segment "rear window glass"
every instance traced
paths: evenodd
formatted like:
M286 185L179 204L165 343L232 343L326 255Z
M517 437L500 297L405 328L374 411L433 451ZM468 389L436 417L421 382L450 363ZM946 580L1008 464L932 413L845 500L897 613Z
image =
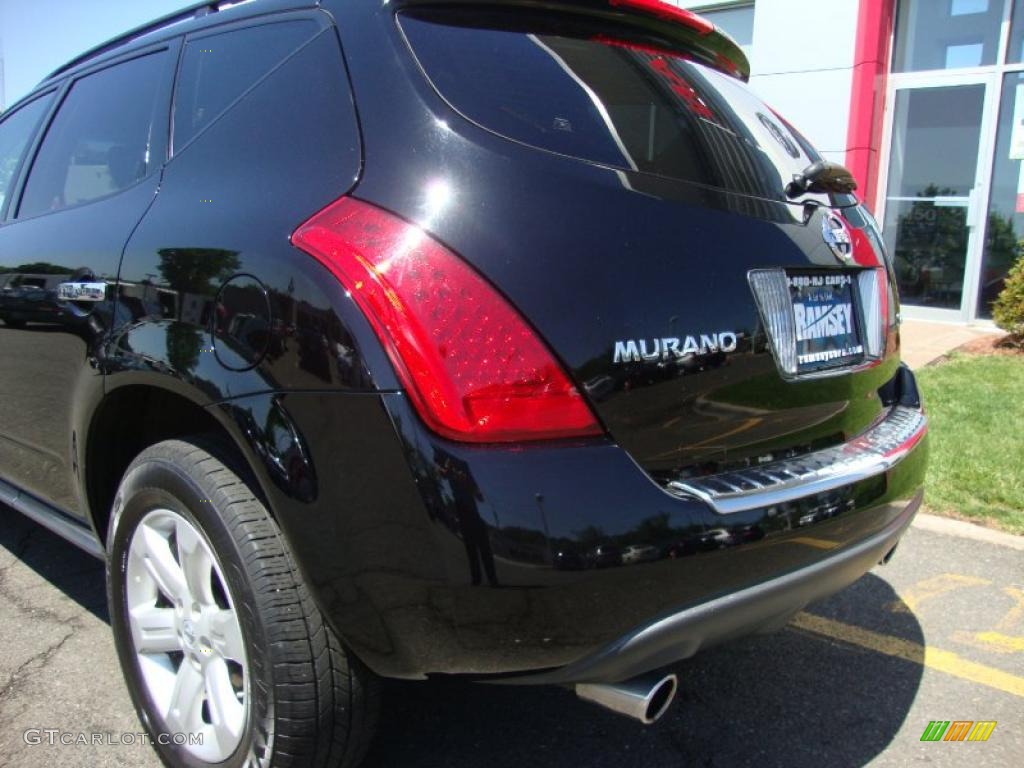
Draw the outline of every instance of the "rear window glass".
M419 62L438 92L465 117L500 135L548 151L618 168L680 179L741 194L785 200L784 187L793 177L820 158L804 139L751 92L744 83L682 56L644 44L592 33L578 36L566 27L546 23L527 28L518 20L514 29L497 17L475 16L470 23L437 11L402 15L400 24Z

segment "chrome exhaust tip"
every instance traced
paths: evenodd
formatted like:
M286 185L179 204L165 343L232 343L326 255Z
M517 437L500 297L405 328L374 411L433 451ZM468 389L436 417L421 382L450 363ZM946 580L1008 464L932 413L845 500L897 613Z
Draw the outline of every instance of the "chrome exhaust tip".
M604 707L619 714L629 717L647 725L657 722L667 711L674 700L677 691L678 683L676 674L648 675L616 684L579 684L574 687L578 697Z
M891 560L896 552L898 547L898 543L889 550L879 562L880 565L888 565Z

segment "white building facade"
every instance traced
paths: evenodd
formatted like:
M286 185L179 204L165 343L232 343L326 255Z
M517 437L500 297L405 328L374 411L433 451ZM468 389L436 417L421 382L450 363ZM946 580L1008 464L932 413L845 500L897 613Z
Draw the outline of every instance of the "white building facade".
M727 31L744 47L752 66L751 86L766 102L798 126L826 157L849 166L860 183L860 194L881 224L897 272L905 316L967 323L991 321L991 305L1024 244L1024 0L740 0L675 0L674 4L697 11Z

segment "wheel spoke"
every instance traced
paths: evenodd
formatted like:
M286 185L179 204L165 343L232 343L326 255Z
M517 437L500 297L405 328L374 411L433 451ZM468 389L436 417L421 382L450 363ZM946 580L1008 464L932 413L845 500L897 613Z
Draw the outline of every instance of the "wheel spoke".
M169 509L155 509L146 514L132 533L126 566L124 596L130 634L141 676L153 705L153 715L169 733L201 735L202 743L185 747L191 755L205 764L220 764L235 754L246 728L249 708L248 698L249 672L245 643L234 598L224 577L219 557L197 523Z
M210 616L209 622L212 645L222 657L243 663L245 658L244 644L236 613L231 609L218 611Z
M205 665L204 676L207 700L216 738L221 745L228 745L236 743L244 724L244 706L238 699L234 688L231 683L228 667L222 658L213 658Z
M202 727L201 706L204 681L202 673L186 659L180 666L176 678L166 719L168 728L171 732L192 733L199 731Z
M207 549L196 530L184 520L179 520L176 527L176 534L179 557L184 578L193 601L197 601L202 605L210 605L214 603L211 588L211 577L213 565Z
M131 627L136 653L147 654L168 653L180 650L181 646L175 627L175 617L174 610L170 608L161 608L150 606L142 606L131 610Z
M161 592L172 601L180 600L184 602L189 600L188 588L182 570L174 558L168 541L164 534L150 526L143 526L144 562L147 570L156 583Z

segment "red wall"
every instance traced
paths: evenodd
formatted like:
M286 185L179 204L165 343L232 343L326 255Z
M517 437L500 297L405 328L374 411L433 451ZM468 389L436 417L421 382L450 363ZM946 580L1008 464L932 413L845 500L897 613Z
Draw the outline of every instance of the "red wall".
M859 183L859 195L873 211L876 206L883 119L891 41L895 15L895 0L860 0L851 95L851 105L848 130L846 164Z

